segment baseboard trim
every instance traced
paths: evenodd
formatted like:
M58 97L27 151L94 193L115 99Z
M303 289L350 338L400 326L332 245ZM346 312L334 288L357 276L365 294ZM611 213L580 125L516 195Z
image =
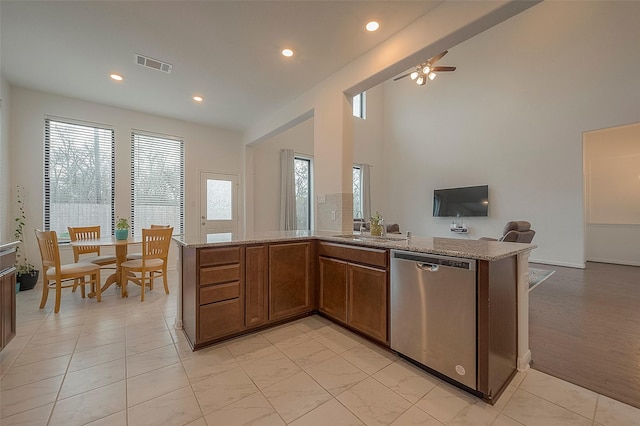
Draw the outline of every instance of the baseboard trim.
M531 351L527 349L527 352L517 359L517 367L518 371L523 372L527 371L529 368L532 360Z
M581 269L585 269L587 264L583 263L578 263L560 262L542 259L534 259L530 258L529 261L531 263L536 263L549 265L567 267Z
M623 261L612 259L589 258L588 258L587 261L602 263L614 264L628 266L640 266L640 262L627 261Z

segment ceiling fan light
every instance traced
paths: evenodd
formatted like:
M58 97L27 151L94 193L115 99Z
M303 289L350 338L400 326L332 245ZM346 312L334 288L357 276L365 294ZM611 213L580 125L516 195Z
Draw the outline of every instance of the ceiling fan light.
M417 78L416 83L421 86L424 85L425 81L424 75L421 75Z
M430 80L434 80L436 78L436 74L432 72L428 74L428 76Z
M415 80L418 76L420 74L416 71L415 71L410 74L410 76L411 80Z
M430 66L428 65L426 65L423 69L423 73L425 74L429 74L431 70Z

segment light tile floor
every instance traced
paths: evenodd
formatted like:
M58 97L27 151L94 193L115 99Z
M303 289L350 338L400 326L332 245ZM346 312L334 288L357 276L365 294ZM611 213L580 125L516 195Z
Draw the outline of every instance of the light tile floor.
M40 425L187 425L196 426L229 425L491 425L610 425L615 426L640 425L640 410L533 370L518 374L494 407L430 375L407 362L318 316L309 317L295 322L192 352L181 331L172 328L176 312L176 274L172 272L171 295L165 295L161 286L148 293L144 304L139 301L139 288L131 284L129 299L121 299L112 287L104 294L102 304L65 290L60 314L52 314L53 293L45 309L39 310L40 288L18 294L18 334L0 355L0 424L6 426L19 424Z

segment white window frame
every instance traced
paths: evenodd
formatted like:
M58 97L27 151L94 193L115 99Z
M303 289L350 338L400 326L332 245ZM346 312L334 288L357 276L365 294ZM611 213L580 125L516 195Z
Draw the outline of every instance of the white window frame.
M152 224L163 225L172 225L174 229L174 235L184 234L184 171L185 167L184 142L183 138L134 129L131 133L131 152L130 159L131 163L130 216L131 235L141 235L143 228L148 227ZM155 220L140 217L140 205L144 196L136 189L137 180L136 176L141 174L138 154L142 158L146 158L143 154L149 155L156 154L163 151L173 154L169 161L178 164L178 170L177 179L174 183L179 192L177 220L170 221L164 218ZM164 200L160 198L155 200L151 197L146 197L146 203L156 203L161 207ZM154 175L158 178L163 175L156 170ZM147 151L137 152L142 145ZM153 149L149 149L149 144L153 144Z
M308 162L309 167L308 174L308 209L307 213L308 219L308 227L303 229L298 227L297 213L296 216L296 229L301 230L309 230L313 229L313 173L313 158L311 157L300 154L295 154L294 159L294 174L295 172L295 161L304 161ZM293 179L295 180L296 208L296 214L297 212L297 179Z
M363 219L362 190L362 171L360 165L353 165L352 173L358 170L358 180L359 178L358 187L358 193L359 191L358 197L359 201L356 206L356 191L355 184L352 189L354 201L353 204L353 219ZM356 180L352 177L353 184Z
M70 240L68 233L67 226L81 226L108 225L108 229L103 229L102 234L111 235L114 227L115 201L115 132L112 126L53 116L45 116L44 123L44 176L43 180L44 192L43 208L44 230L56 230L59 242L66 242ZM69 171L62 167L52 170L52 138L57 138L61 136L54 127L58 124L62 126L70 126L69 131L66 135L75 139L66 148L70 155L76 155L75 162L95 160L95 156L89 154L96 154L99 159L106 158L110 168L105 171L110 181L107 195L109 203L98 203L99 198L96 194L103 192L97 186L87 185L93 192L83 199L79 197L77 202L72 203L62 212L52 211L53 180L51 176L53 172L60 174ZM87 217L82 215L82 210L90 209L91 204L108 204L108 220L102 221L96 216ZM85 156L81 153L89 148L82 141L95 145ZM56 219L65 223L61 225L51 227ZM78 194L77 188L73 193ZM73 214L74 209L78 214ZM71 204L77 206L72 208Z
M362 119L366 119L366 92L362 92L362 93L355 95L352 100L352 112L354 117Z

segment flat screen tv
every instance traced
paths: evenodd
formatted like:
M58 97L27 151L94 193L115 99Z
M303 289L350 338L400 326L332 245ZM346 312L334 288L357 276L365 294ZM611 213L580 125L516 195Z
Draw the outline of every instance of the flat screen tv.
M434 190L433 207L433 217L479 217L488 216L488 185L481 186L463 187L459 188L439 189Z

